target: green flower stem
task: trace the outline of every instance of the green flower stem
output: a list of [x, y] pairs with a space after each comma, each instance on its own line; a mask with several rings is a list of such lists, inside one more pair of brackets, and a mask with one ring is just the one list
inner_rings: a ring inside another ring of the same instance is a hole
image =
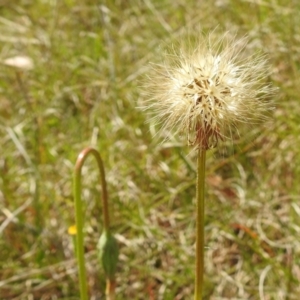
[[197, 177], [196, 214], [196, 264], [195, 285], [195, 289], [194, 300], [202, 300], [203, 288], [204, 259], [204, 202], [205, 180], [205, 172], [206, 150], [204, 149], [198, 149], [197, 170]]
[[76, 251], [79, 269], [79, 274], [80, 290], [81, 300], [88, 300], [88, 296], [86, 276], [84, 255], [83, 238], [83, 214], [81, 196], [81, 173], [82, 167], [88, 155], [92, 154], [96, 159], [100, 173], [101, 180], [102, 194], [103, 218], [103, 225], [105, 231], [109, 231], [109, 219], [108, 200], [106, 184], [104, 168], [102, 160], [100, 155], [98, 151], [90, 147], [88, 147], [81, 152], [78, 157], [76, 163], [74, 173], [74, 190], [75, 210], [76, 228], [77, 232], [76, 239]]
[[116, 283], [114, 279], [112, 279], [108, 278], [106, 281], [106, 294], [107, 298], [105, 299], [110, 300], [115, 300], [115, 291]]

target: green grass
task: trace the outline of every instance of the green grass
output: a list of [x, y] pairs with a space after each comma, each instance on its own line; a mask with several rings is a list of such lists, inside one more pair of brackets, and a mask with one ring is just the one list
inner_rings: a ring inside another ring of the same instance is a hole
[[[120, 258], [117, 281], [117, 299], [183, 300], [192, 299], [194, 279], [195, 205], [195, 155], [184, 145], [184, 141], [173, 139], [164, 143], [153, 137], [157, 129], [151, 124], [145, 123], [147, 117], [136, 108], [142, 99], [139, 87], [141, 78], [147, 74], [149, 62], [159, 60], [160, 45], [170, 43], [180, 37], [187, 28], [206, 31], [217, 27], [217, 31], [234, 30], [240, 35], [249, 34], [254, 48], [263, 48], [269, 55], [273, 73], [271, 80], [280, 88], [276, 99], [276, 107], [267, 123], [240, 131], [240, 139], [235, 142], [227, 141], [217, 150], [208, 152], [206, 207], [206, 246], [205, 299], [234, 299], [297, 300], [300, 294], [300, 246], [299, 242], [300, 220], [299, 192], [300, 170], [300, 127], [299, 123], [300, 107], [299, 63], [300, 59], [300, 4], [296, 1], [279, 0], [269, 1], [240, 1], [236, 0], [200, 1], [138, 1], [74, 1], [21, 0], [7, 1], [0, 6], [0, 63], [0, 230], [0, 299], [79, 299], [76, 264], [74, 258], [72, 237], [67, 234], [68, 227], [74, 223], [72, 187], [72, 174], [77, 155], [84, 147], [92, 145], [100, 151], [105, 164], [112, 215], [112, 225], [120, 246]], [[97, 262], [96, 245], [102, 229], [101, 208], [97, 203], [99, 192], [97, 168], [91, 158], [83, 170], [83, 198], [86, 202], [85, 225], [88, 283], [92, 299], [103, 298], [105, 286], [104, 274]], [[18, 55], [28, 56], [34, 61], [34, 69], [23, 71], [3, 64], [4, 60]]]

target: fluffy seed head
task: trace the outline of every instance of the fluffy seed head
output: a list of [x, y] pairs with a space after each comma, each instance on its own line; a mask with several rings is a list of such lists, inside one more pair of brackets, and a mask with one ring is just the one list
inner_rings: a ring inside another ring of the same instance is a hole
[[206, 149], [216, 146], [219, 140], [224, 139], [240, 122], [247, 123], [252, 123], [265, 117], [266, 113], [270, 108], [270, 102], [266, 100], [274, 93], [274, 89], [264, 81], [269, 74], [265, 56], [260, 54], [245, 56], [247, 42], [247, 38], [236, 40], [227, 33], [220, 39], [214, 38], [212, 34], [206, 36], [201, 35], [193, 47], [191, 40], [188, 46], [181, 45], [174, 47], [165, 55], [164, 64], [154, 65], [153, 74], [149, 76], [148, 81], [145, 86], [148, 97], [143, 109], [151, 111], [154, 120], [162, 125], [162, 131], [166, 129], [183, 133], [187, 136], [189, 144], [194, 145], [199, 148]]

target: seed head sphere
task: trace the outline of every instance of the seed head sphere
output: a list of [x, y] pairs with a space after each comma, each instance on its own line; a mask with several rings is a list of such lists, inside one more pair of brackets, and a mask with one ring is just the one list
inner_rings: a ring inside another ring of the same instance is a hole
[[174, 46], [163, 57], [163, 64], [153, 65], [153, 70], [145, 86], [147, 97], [144, 109], [150, 112], [155, 122], [161, 124], [161, 131], [169, 130], [175, 133], [180, 133], [186, 135], [188, 143], [202, 149], [208, 149], [216, 146], [219, 141], [231, 136], [231, 132], [236, 129], [239, 123], [253, 124], [266, 117], [267, 111], [271, 109], [270, 98], [274, 93], [274, 88], [266, 82], [271, 70], [267, 66], [266, 56], [262, 54], [257, 54], [246, 55], [247, 38], [237, 39], [227, 33], [217, 40], [215, 34], [201, 34], [196, 43], [189, 42], [186, 47], [182, 42], [178, 47]]

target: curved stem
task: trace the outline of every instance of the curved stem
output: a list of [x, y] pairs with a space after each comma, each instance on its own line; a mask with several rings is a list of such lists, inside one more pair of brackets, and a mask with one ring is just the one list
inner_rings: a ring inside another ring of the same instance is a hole
[[198, 149], [197, 170], [197, 179], [196, 212], [196, 264], [195, 285], [195, 289], [194, 300], [202, 300], [203, 288], [204, 259], [204, 202], [205, 180], [205, 171], [206, 149]]
[[74, 174], [74, 190], [75, 212], [76, 226], [77, 232], [76, 241], [77, 247], [76, 252], [79, 268], [79, 272], [80, 290], [81, 300], [88, 300], [88, 295], [86, 278], [85, 263], [84, 258], [83, 235], [83, 217], [81, 195], [81, 173], [82, 167], [88, 155], [92, 154], [96, 159], [100, 173], [102, 192], [103, 218], [103, 222], [104, 230], [109, 231], [109, 219], [108, 200], [104, 168], [102, 160], [100, 155], [98, 151], [93, 148], [89, 147], [81, 152], [78, 157], [75, 165]]

